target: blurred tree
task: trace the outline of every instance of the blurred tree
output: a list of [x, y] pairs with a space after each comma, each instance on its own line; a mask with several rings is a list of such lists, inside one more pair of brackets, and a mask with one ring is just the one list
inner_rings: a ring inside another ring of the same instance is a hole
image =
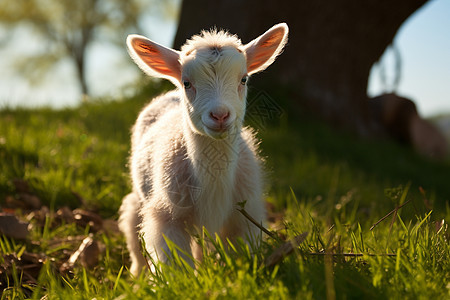
[[398, 29], [409, 16], [424, 4], [427, 0], [369, 0], [365, 1], [345, 0], [305, 0], [301, 1], [237, 0], [230, 1], [184, 0], [182, 5], [178, 29], [175, 40], [176, 49], [194, 33], [198, 33], [202, 29], [214, 26], [227, 29], [239, 35], [245, 44], [278, 22], [287, 22], [290, 28], [289, 42], [284, 52], [261, 80], [257, 78], [251, 83], [267, 89], [269, 83], [282, 84], [292, 92], [292, 101], [301, 104], [302, 108], [312, 112], [335, 125], [352, 129], [362, 135], [371, 135], [383, 130], [378, 121], [370, 111], [368, 103], [367, 88], [369, 73], [372, 66], [391, 43]]
[[0, 12], [0, 24], [12, 28], [19, 26], [27, 26], [32, 29], [34, 34], [42, 37], [46, 44], [44, 53], [35, 53], [30, 57], [20, 57], [20, 65], [23, 69], [22, 74], [30, 76], [40, 74], [49, 67], [54, 66], [63, 58], [68, 58], [73, 62], [82, 94], [89, 95], [89, 86], [86, 79], [86, 59], [89, 48], [93, 41], [100, 41], [118, 45], [125, 49], [124, 43], [126, 35], [129, 31], [142, 32], [139, 21], [143, 14], [148, 13], [150, 5], [154, 8], [163, 8], [161, 13], [173, 14], [175, 2], [132, 0], [127, 1], [117, 0], [16, 0], [12, 1], [2, 1]]

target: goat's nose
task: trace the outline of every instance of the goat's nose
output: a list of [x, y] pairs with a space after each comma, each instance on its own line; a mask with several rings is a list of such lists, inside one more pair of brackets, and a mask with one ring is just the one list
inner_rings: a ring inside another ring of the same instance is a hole
[[226, 112], [212, 112], [210, 113], [210, 117], [217, 123], [221, 124], [223, 123], [229, 118], [230, 114], [227, 110]]

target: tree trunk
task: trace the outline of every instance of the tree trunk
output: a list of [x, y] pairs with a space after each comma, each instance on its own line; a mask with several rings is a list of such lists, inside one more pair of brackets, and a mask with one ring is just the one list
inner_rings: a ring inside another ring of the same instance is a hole
[[75, 59], [75, 63], [76, 67], [78, 81], [80, 86], [82, 96], [89, 96], [89, 88], [87, 83], [86, 76], [84, 60], [84, 54], [82, 58], [83, 59]]
[[[264, 88], [269, 94], [267, 82], [277, 83], [289, 88], [294, 93], [291, 101], [301, 104], [302, 108], [312, 112], [335, 125], [352, 129], [362, 135], [372, 135], [379, 127], [369, 111], [366, 91], [370, 69], [391, 42], [400, 26], [410, 15], [424, 4], [427, 0], [369, 0], [365, 1], [343, 0], [328, 1], [324, 0], [285, 1], [253, 0], [222, 0], [218, 1], [196, 0], [183, 0], [179, 25], [175, 40], [175, 47], [179, 48], [187, 38], [203, 29], [207, 29], [216, 26], [237, 34], [245, 44], [259, 35], [276, 23], [285, 22], [289, 25], [290, 31], [289, 42], [284, 52], [264, 76]], [[262, 82], [252, 80], [252, 84], [257, 84]]]

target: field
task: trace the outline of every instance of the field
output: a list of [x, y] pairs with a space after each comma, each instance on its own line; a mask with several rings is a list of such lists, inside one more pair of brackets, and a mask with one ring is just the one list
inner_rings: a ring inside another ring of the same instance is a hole
[[[198, 242], [211, 241], [215, 248], [194, 271], [176, 255], [172, 265], [161, 266], [161, 272], [133, 278], [128, 272], [129, 261], [124, 241], [116, 226], [117, 212], [121, 199], [130, 189], [127, 167], [130, 129], [139, 111], [150, 98], [169, 87], [161, 83], [152, 83], [134, 97], [114, 100], [91, 100], [74, 109], [54, 110], [48, 108], [30, 109], [0, 109], [0, 202], [3, 215], [12, 214], [28, 224], [28, 235], [14, 239], [3, 234], [0, 240], [0, 281], [1, 299], [140, 299], [147, 298], [170, 299], [326, 299], [450, 299], [450, 206], [450, 160], [434, 161], [421, 157], [406, 147], [382, 140], [363, 140], [332, 129], [306, 116], [289, 114], [292, 110], [287, 97], [252, 91], [247, 122], [258, 128], [262, 151], [267, 161], [267, 193], [270, 236], [266, 236], [260, 248], [249, 247], [240, 242], [228, 250], [212, 235], [206, 234]], [[77, 260], [72, 264], [67, 263], [84, 241], [96, 246], [96, 251]], [[264, 101], [272, 105], [273, 114], [261, 114], [261, 108]]]

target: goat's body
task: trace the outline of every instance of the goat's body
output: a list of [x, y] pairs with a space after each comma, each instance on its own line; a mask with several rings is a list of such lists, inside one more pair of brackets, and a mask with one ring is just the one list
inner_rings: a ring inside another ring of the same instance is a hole
[[[148, 250], [154, 260], [165, 260], [168, 249], [163, 236], [167, 237], [189, 254], [192, 243], [189, 233], [204, 227], [210, 233], [217, 233], [232, 240], [238, 236], [251, 236], [255, 238], [258, 233], [258, 228], [246, 220], [237, 210], [238, 202], [246, 202], [245, 206], [258, 222], [263, 222], [265, 213], [262, 197], [261, 161], [257, 153], [257, 144], [251, 130], [246, 128], [221, 140], [216, 140], [192, 131], [186, 121], [178, 92], [171, 92], [152, 101], [141, 113], [133, 129], [132, 146], [132, 154], [130, 162], [133, 186], [133, 192], [125, 198], [121, 208], [120, 229], [126, 233], [128, 247], [132, 258], [132, 272], [137, 273], [145, 264], [139, 245], [138, 233], [142, 233]], [[192, 254], [199, 260], [198, 250]]]
[[202, 250], [192, 239], [192, 234], [201, 234], [204, 227], [212, 236], [217, 232], [224, 242], [228, 239], [232, 242], [238, 237], [258, 241], [261, 231], [238, 211], [239, 205], [245, 204], [246, 211], [259, 223], [263, 223], [265, 219], [264, 203], [262, 197], [261, 159], [258, 154], [257, 145], [253, 132], [248, 128], [242, 128], [246, 109], [247, 83], [248, 76], [266, 69], [275, 59], [286, 43], [288, 29], [286, 24], [277, 24], [257, 38], [245, 45], [235, 36], [223, 31], [202, 31], [201, 35], [194, 36], [177, 51], [158, 44], [142, 36], [132, 35], [127, 38], [127, 44], [130, 55], [147, 75], [169, 79], [177, 86], [177, 90], [156, 98], [141, 112], [133, 129], [130, 165], [132, 184], [132, 192], [124, 198], [120, 211], [119, 227], [125, 234], [132, 261], [131, 272], [136, 275], [148, 263], [141, 253], [139, 234], [143, 235], [146, 249], [154, 261], [167, 261], [171, 251], [165, 239], [170, 240], [182, 250], [180, 254], [193, 266], [192, 261], [184, 253], [201, 260]]

